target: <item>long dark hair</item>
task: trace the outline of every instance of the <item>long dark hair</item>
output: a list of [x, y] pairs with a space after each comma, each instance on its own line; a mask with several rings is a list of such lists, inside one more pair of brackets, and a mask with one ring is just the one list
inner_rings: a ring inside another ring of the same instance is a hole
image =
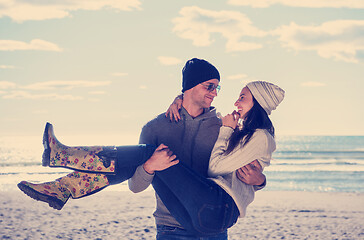
[[241, 140], [245, 137], [243, 141], [243, 146], [248, 143], [254, 133], [257, 129], [266, 129], [274, 138], [274, 128], [272, 123], [265, 110], [259, 104], [253, 96], [253, 101], [254, 103], [252, 108], [248, 112], [244, 121], [243, 129], [235, 128], [235, 129], [230, 138], [227, 149], [225, 153], [226, 155], [232, 152], [236, 146], [240, 143]]

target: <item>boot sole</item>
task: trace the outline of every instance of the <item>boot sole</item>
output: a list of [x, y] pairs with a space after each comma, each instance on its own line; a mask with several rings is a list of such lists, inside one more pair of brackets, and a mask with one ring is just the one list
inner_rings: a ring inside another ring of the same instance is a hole
[[33, 199], [37, 200], [38, 201], [42, 201], [48, 203], [50, 207], [51, 207], [57, 210], [61, 210], [67, 201], [68, 199], [64, 202], [55, 197], [50, 196], [40, 193], [25, 185], [21, 183], [20, 183], [16, 186], [27, 195]]
[[43, 136], [43, 142], [44, 150], [42, 156], [42, 166], [50, 166], [50, 151], [51, 153], [49, 142], [49, 138], [48, 131], [51, 126], [52, 126], [51, 124], [47, 122], [45, 128]]

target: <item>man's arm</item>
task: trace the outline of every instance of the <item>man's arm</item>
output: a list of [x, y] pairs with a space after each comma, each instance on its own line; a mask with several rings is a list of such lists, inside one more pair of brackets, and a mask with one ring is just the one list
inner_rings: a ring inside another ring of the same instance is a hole
[[179, 163], [179, 161], [170, 149], [166, 145], [162, 144], [160, 144], [156, 149], [153, 154], [143, 165], [144, 170], [149, 174], [152, 175], [157, 171], [161, 171]]
[[[143, 165], [140, 165], [136, 170], [136, 171], [132, 177], [128, 180], [128, 185], [130, 190], [135, 193], [141, 192], [148, 188], [152, 181], [154, 177], [154, 173], [150, 174], [144, 169]], [[139, 143], [142, 144], [150, 144], [155, 145], [153, 141], [153, 134], [152, 129], [147, 123], [143, 128], [139, 139]]]
[[173, 153], [166, 145], [160, 144], [156, 149], [151, 157], [142, 165], [138, 167], [135, 173], [129, 182], [129, 189], [135, 192], [139, 192], [145, 190], [145, 188], [149, 186], [150, 183], [153, 179], [155, 171], [161, 171], [179, 163], [179, 161]]
[[154, 174], [149, 174], [144, 170], [143, 165], [140, 165], [136, 170], [134, 174], [128, 181], [128, 185], [130, 190], [135, 193], [141, 192], [148, 188], [148, 187], [151, 183], [154, 177]]
[[236, 171], [236, 175], [239, 180], [249, 185], [254, 185], [254, 188], [256, 191], [261, 189], [265, 187], [266, 183], [266, 178], [265, 176], [262, 172], [262, 168], [257, 160], [254, 160], [253, 162], [241, 168]]

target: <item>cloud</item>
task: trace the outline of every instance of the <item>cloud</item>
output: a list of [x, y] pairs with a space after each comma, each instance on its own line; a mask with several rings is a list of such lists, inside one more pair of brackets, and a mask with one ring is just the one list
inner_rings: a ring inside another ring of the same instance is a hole
[[159, 62], [163, 65], [176, 65], [182, 62], [182, 60], [174, 57], [160, 56], [158, 58]]
[[111, 85], [111, 81], [49, 81], [45, 82], [39, 82], [35, 83], [25, 86], [21, 87], [24, 89], [33, 90], [38, 90], [59, 89], [64, 89], [83, 88], [106, 86]]
[[127, 73], [119, 72], [115, 72], [110, 74], [113, 75], [111, 76], [122, 77], [122, 76], [126, 76], [129, 74]]
[[18, 87], [16, 86], [18, 85], [12, 82], [4, 81], [0, 81], [0, 89], [10, 89]]
[[[0, 93], [3, 99], [26, 99], [37, 100], [41, 99], [52, 100], [65, 100], [69, 101], [84, 100], [84, 97], [80, 96], [80, 94], [75, 95], [49, 92], [51, 90], [70, 90], [76, 88], [96, 88], [110, 85], [112, 81], [55, 81], [39, 82], [23, 86], [10, 82], [4, 81], [0, 81]], [[87, 92], [92, 95], [102, 95], [107, 93], [104, 91], [99, 90]], [[12, 90], [9, 92], [1, 91], [1, 89], [8, 90]], [[46, 91], [46, 93], [38, 93], [40, 91]], [[37, 94], [33, 91], [38, 91]]]
[[9, 40], [0, 40], [0, 51], [7, 51], [26, 50], [32, 50], [53, 51], [59, 52], [63, 51], [63, 50], [55, 44], [50, 42], [39, 39], [32, 39], [30, 43], [22, 42], [23, 41]]
[[316, 51], [318, 55], [324, 58], [348, 62], [357, 63], [363, 60], [361, 56], [364, 50], [364, 20], [338, 20], [334, 21], [326, 22], [318, 26], [301, 26], [294, 23], [280, 27], [272, 32], [273, 35], [278, 35], [279, 39], [284, 47], [298, 51], [310, 50], [308, 51]]
[[35, 94], [24, 91], [12, 91], [11, 93], [7, 94], [2, 97], [4, 99], [25, 99], [38, 100], [42, 99], [53, 100], [71, 100], [69, 101], [81, 100], [84, 98], [80, 96], [67, 95], [63, 94], [50, 93], [44, 94]]
[[0, 69], [14, 69], [15, 67], [16, 66], [8, 65], [0, 65]]
[[306, 87], [319, 87], [326, 86], [326, 84], [318, 82], [305, 82], [301, 83], [301, 86]]
[[137, 0], [69, 0], [65, 1], [57, 0], [50, 1], [40, 0], [2, 0], [0, 4], [0, 17], [8, 17], [17, 22], [23, 22], [29, 20], [35, 20], [58, 19], [71, 16], [71, 11], [84, 10], [99, 10], [105, 8], [109, 8], [118, 11], [125, 11], [140, 10], [141, 1]]
[[281, 5], [293, 7], [297, 7], [318, 8], [364, 8], [364, 0], [228, 0], [228, 4], [232, 5], [241, 6], [249, 6], [255, 8], [265, 8], [269, 7], [273, 5]]
[[180, 10], [180, 17], [174, 18], [172, 21], [174, 24], [173, 32], [182, 38], [192, 40], [193, 45], [202, 47], [211, 45], [214, 41], [212, 35], [217, 33], [222, 35], [222, 37], [226, 39], [226, 48], [227, 52], [247, 51], [262, 48], [262, 45], [254, 42], [247, 42], [242, 40], [243, 37], [262, 37], [266, 35], [266, 33], [253, 26], [249, 18], [248, 18], [242, 13], [235, 11], [215, 11], [202, 9], [196, 6], [192, 6], [190, 7], [185, 7]]

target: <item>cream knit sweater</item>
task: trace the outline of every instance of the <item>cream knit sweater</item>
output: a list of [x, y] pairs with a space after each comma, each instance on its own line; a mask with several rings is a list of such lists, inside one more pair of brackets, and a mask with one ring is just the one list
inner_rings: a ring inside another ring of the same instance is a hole
[[226, 155], [224, 154], [227, 149], [230, 136], [233, 132], [233, 129], [223, 126], [220, 129], [219, 135], [211, 154], [209, 165], [208, 173], [212, 180], [224, 189], [234, 200], [240, 212], [240, 217], [245, 217], [247, 206], [253, 201], [255, 193], [254, 186], [243, 183], [236, 176], [236, 170], [244, 166], [257, 159], [263, 168], [269, 166], [272, 155], [276, 148], [275, 139], [265, 130], [261, 129], [257, 129], [247, 144], [243, 148], [241, 144], [234, 149], [230, 154]]

